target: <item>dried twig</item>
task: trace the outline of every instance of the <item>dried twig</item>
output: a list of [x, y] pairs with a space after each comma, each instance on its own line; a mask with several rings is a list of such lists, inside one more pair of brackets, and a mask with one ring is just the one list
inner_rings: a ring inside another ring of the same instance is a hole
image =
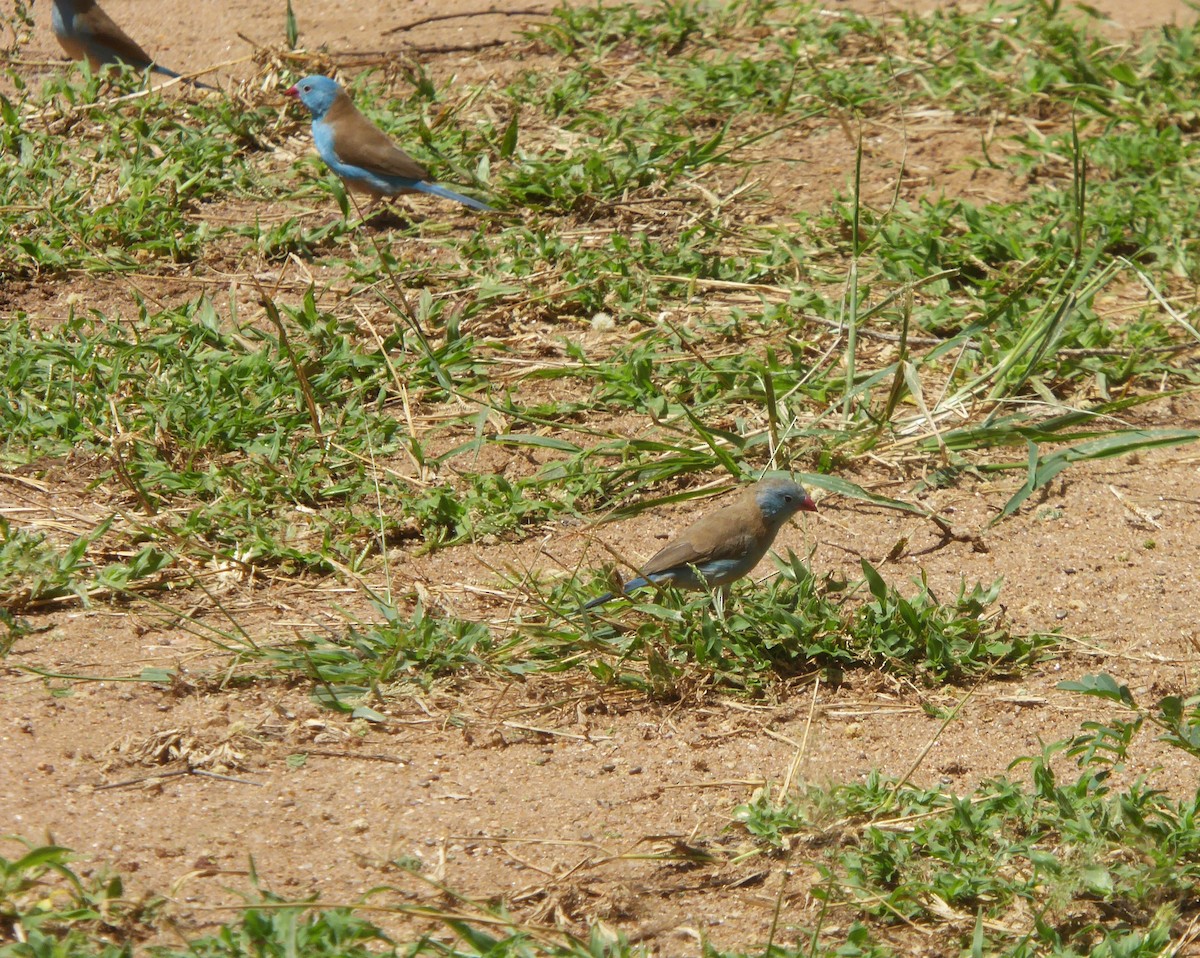
[[108, 783], [95, 786], [95, 791], [121, 788], [181, 776], [201, 776], [258, 787], [264, 787], [262, 783], [195, 768], [189, 767], [168, 772], [161, 772], [113, 783]]
[[553, 16], [552, 11], [530, 8], [511, 10], [503, 10], [492, 7], [485, 10], [471, 11], [432, 15], [398, 26], [382, 31], [382, 35], [386, 36], [411, 30], [430, 23], [458, 19], [486, 16]]

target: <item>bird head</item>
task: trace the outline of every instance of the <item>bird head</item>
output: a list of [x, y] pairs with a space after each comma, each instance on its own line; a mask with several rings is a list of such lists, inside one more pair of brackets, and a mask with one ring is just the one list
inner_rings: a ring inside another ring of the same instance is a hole
[[787, 479], [767, 479], [755, 484], [755, 499], [766, 522], [781, 524], [799, 511], [817, 512], [815, 504], [809, 495], [799, 484]]
[[341, 90], [340, 85], [331, 78], [320, 75], [313, 75], [304, 78], [286, 91], [285, 95], [299, 99], [312, 114], [315, 119], [321, 119], [332, 105]]

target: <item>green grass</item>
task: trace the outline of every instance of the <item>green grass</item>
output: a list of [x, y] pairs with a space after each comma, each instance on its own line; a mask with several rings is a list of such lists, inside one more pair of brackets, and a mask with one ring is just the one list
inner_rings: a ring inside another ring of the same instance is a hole
[[635, 688], [661, 699], [676, 699], [679, 688], [706, 685], [758, 695], [784, 678], [820, 670], [833, 677], [851, 669], [879, 669], [932, 685], [1024, 673], [1058, 646], [1054, 635], [1013, 633], [995, 607], [1001, 585], [961, 587], [955, 599], [940, 603], [923, 580], [909, 599], [883, 581], [878, 572], [865, 562], [862, 582], [818, 582], [794, 554], [767, 588], [744, 590], [723, 616], [714, 616], [710, 596], [645, 592], [630, 599], [635, 615], [623, 614], [619, 603], [587, 613], [580, 611], [586, 598], [605, 588], [595, 581], [582, 590], [574, 581], [548, 589], [539, 601], [555, 614], [550, 625], [540, 623], [541, 613], [506, 630], [491, 630], [482, 624], [428, 614], [419, 603], [410, 615], [378, 597], [373, 604], [379, 623], [357, 624], [343, 634], [319, 633], [282, 646], [258, 646], [224, 633], [212, 640], [238, 645], [243, 660], [312, 679], [318, 702], [345, 712], [385, 707], [391, 693], [406, 686], [429, 687], [438, 680], [463, 671], [484, 668], [506, 674], [558, 673], [585, 667], [602, 683], [619, 688]]
[[[994, 607], [1001, 590], [999, 581], [987, 587], [962, 584], [955, 599], [940, 602], [923, 579], [916, 582], [916, 593], [909, 598], [888, 585], [869, 563], [863, 562], [864, 579], [856, 582], [818, 582], [801, 559], [791, 554], [768, 587], [745, 591], [723, 616], [713, 616], [710, 596], [691, 598], [669, 591], [659, 598], [647, 589], [629, 600], [640, 617], [623, 616], [618, 608], [603, 607], [588, 616], [593, 673], [603, 680], [644, 687], [663, 697], [673, 697], [679, 685], [695, 686], [699, 676], [733, 689], [757, 690], [774, 675], [792, 676], [821, 671], [836, 678], [845, 670], [868, 668], [905, 676], [930, 684], [961, 682], [987, 675], [1020, 674], [1048, 655], [1058, 642], [1049, 634], [1012, 634]], [[604, 591], [599, 583], [590, 592]]]
[[[1200, 875], [1200, 800], [1171, 798], [1145, 775], [1119, 785], [1113, 776], [1139, 757], [1142, 742], [1112, 723], [1090, 722], [1075, 740], [1047, 744], [1040, 753], [1014, 760], [1010, 774], [983, 782], [966, 795], [871, 775], [865, 781], [827, 786], [801, 785], [782, 795], [766, 788], [732, 811], [733, 823], [751, 844], [736, 852], [738, 860], [769, 855], [808, 885], [820, 918], [814, 926], [799, 927], [784, 912], [786, 938], [802, 942], [798, 948], [776, 947], [779, 956], [905, 954], [915, 939], [940, 953], [1073, 956], [1082, 955], [1162, 955], [1186, 922]], [[258, 887], [251, 868], [252, 891], [238, 917], [203, 936], [173, 928], [184, 944], [152, 948], [158, 958], [175, 956], [431, 954], [536, 956], [619, 956], [644, 952], [597, 926], [588, 940], [519, 923], [499, 910], [450, 893], [453, 909], [389, 902], [389, 888], [378, 887], [359, 903], [330, 906], [317, 901], [289, 901]], [[133, 904], [123, 894], [123, 879], [113, 873], [81, 878], [67, 849], [23, 843], [16, 858], [0, 857], [0, 929], [12, 943], [0, 945], [2, 958], [31, 958], [38, 955], [103, 956], [125, 954], [118, 943], [154, 937], [166, 903], [152, 894]], [[444, 933], [399, 943], [373, 921], [388, 912], [441, 922]], [[1085, 678], [1072, 687], [1137, 710], [1129, 691], [1106, 675]], [[1160, 703], [1146, 712], [1169, 715], [1193, 730], [1200, 726], [1197, 704]], [[1110, 748], [1088, 748], [1098, 729], [1106, 730]], [[706, 953], [732, 958], [743, 953], [710, 948]]]
[[[137, 949], [160, 958], [204, 957], [209, 958], [259, 958], [302, 954], [311, 958], [366, 958], [370, 956], [509, 956], [513, 958], [609, 958], [639, 953], [621, 937], [610, 940], [598, 933], [590, 941], [523, 927], [481, 907], [455, 911], [407, 905], [350, 907], [327, 907], [303, 901], [290, 901], [257, 886], [236, 920], [220, 924], [213, 934], [171, 935], [176, 944]], [[69, 849], [23, 843], [27, 850], [16, 859], [0, 858], [0, 958], [120, 958], [134, 953], [134, 944], [153, 935], [164, 900], [154, 897], [134, 906], [123, 897], [123, 882], [119, 874], [86, 880], [73, 869]], [[442, 921], [446, 935], [425, 935], [410, 942], [396, 943], [368, 916], [389, 911]]]
[[[1182, 280], [1194, 280], [1195, 143], [1163, 117], [1199, 115], [1200, 98], [1186, 100], [1196, 36], [1187, 28], [1147, 35], [1139, 46], [1108, 45], [1053, 4], [901, 17], [894, 25], [764, 0], [751, 4], [667, 3], [649, 13], [618, 5], [561, 9], [532, 38], [551, 59], [500, 87], [449, 90], [415, 67], [400, 98], [367, 73], [350, 84], [360, 105], [449, 181], [467, 182], [510, 213], [483, 218], [435, 207], [387, 239], [352, 227], [347, 196], [310, 154], [283, 171], [266, 159], [285, 131], [305, 136], [305, 119], [266, 102], [211, 96], [175, 99], [67, 72], [0, 105], [4, 148], [18, 159], [0, 197], [0, 224], [14, 239], [0, 256], [0, 273], [25, 280], [114, 270], [131, 276], [129, 307], [92, 311], [84, 299], [53, 324], [18, 312], [0, 334], [9, 356], [0, 397], [0, 459], [27, 466], [71, 452], [134, 503], [111, 530], [124, 545], [293, 573], [376, 570], [386, 542], [408, 537], [424, 550], [543, 534], [551, 522], [668, 501], [711, 474], [740, 479], [777, 467], [840, 479], [839, 492], [871, 501], [852, 478], [860, 464], [910, 447], [940, 459], [931, 481], [960, 484], [981, 473], [1010, 472], [1026, 481], [998, 510], [1002, 520], [1071, 464], [1196, 440], [1196, 429], [1151, 430], [1115, 421], [1141, 404], [1195, 386], [1195, 368], [1179, 358], [1200, 336], [1186, 308], [1162, 309]], [[966, 162], [1005, 173], [1012, 196], [984, 203], [926, 188], [879, 207], [863, 202], [862, 179], [893, 184], [897, 166], [861, 151], [843, 189], [815, 204], [771, 197], [757, 177], [762, 164], [814, 136], [857, 136], [871, 119], [913, 124], [930, 109], [970, 130], [1000, 116], [992, 141]], [[200, 294], [182, 305], [155, 307], [135, 290], [137, 274], [198, 265], [233, 254], [251, 270], [298, 254], [344, 272], [337, 291], [314, 285], [298, 298], [261, 290], [260, 313]], [[540, 363], [505, 333], [515, 324], [540, 324], [555, 362]], [[489, 448], [529, 458], [503, 477], [476, 464]], [[1115, 319], [1096, 303], [1148, 287], [1154, 294]], [[622, 335], [594, 340], [581, 333], [609, 321]], [[633, 435], [612, 423], [632, 417], [645, 424]], [[1036, 115], [1038, 128], [1003, 120]], [[209, 215], [231, 203], [239, 216]]]
[[1200, 865], [1200, 797], [1178, 799], [1155, 787], [1153, 773], [1115, 784], [1129, 763], [1146, 763], [1137, 734], [1147, 717], [1164, 732], [1160, 740], [1194, 755], [1200, 714], [1195, 700], [1162, 699], [1155, 707], [1139, 709], [1128, 689], [1103, 674], [1061, 686], [1123, 705], [1135, 718], [1086, 722], [1076, 739], [1047, 744], [1040, 754], [1016, 759], [1009, 769], [1025, 773], [985, 781], [965, 796], [872, 775], [866, 782], [803, 787], [784, 797], [764, 791], [735, 811], [735, 819], [762, 850], [816, 849], [815, 853], [799, 852], [821, 877], [813, 893], [828, 906], [829, 921], [851, 915], [884, 936], [906, 924], [935, 930], [947, 946], [1003, 955], [1159, 955], [1177, 935], [1177, 922], [1186, 922]]
[[[130, 502], [107, 531], [107, 546], [155, 556], [125, 577], [170, 576], [181, 558], [272, 568], [278, 574], [378, 572], [389, 542], [412, 541], [422, 551], [537, 536], [561, 519], [628, 514], [685, 496], [699, 477], [744, 478], [781, 466], [841, 494], [873, 502], [853, 478], [861, 463], [911, 448], [940, 459], [926, 481], [949, 485], [1004, 471], [1025, 481], [997, 510], [1001, 522], [1071, 464], [1196, 440], [1196, 429], [1151, 430], [1120, 422], [1140, 405], [1196, 386], [1185, 351], [1200, 335], [1185, 307], [1162, 310], [1183, 278], [1194, 278], [1195, 144], [1165, 117], [1200, 115], [1186, 94], [1195, 36], [1184, 28], [1148, 35], [1136, 48], [1103, 43], [1080, 21], [1049, 5], [901, 18], [893, 25], [762, 0], [752, 4], [667, 3], [651, 13], [617, 5], [561, 9], [532, 38], [553, 59], [499, 87], [449, 90], [415, 67], [399, 97], [368, 72], [350, 84], [359, 103], [448, 181], [469, 184], [509, 213], [483, 218], [435, 207], [388, 238], [354, 228], [348, 197], [310, 154], [281, 171], [266, 158], [286, 130], [305, 137], [305, 119], [266, 102], [203, 96], [187, 102], [138, 91], [130, 74], [114, 90], [67, 73], [0, 105], [4, 145], [18, 160], [0, 203], [0, 223], [12, 236], [0, 273], [25, 279], [114, 270], [133, 277], [128, 309], [92, 310], [83, 299], [54, 324], [18, 312], [0, 334], [8, 355], [0, 401], [0, 460], [26, 466], [71, 453]], [[1041, 127], [1002, 122], [972, 163], [1008, 176], [1012, 197], [984, 202], [927, 189], [876, 207], [863, 202], [862, 179], [891, 184], [899, 168], [860, 150], [843, 189], [815, 204], [771, 197], [756, 177], [762, 165], [815, 135], [843, 136], [875, 118], [903, 124], [933, 108], [970, 131], [990, 117], [1038, 116]], [[344, 273], [336, 291], [313, 285], [298, 297], [260, 290], [259, 311], [200, 294], [178, 306], [153, 306], [136, 291], [136, 274], [199, 265], [232, 254], [252, 268], [300, 255]], [[15, 590], [93, 591], [84, 555], [51, 586], [14, 559], [5, 570]], [[541, 364], [506, 333], [515, 324], [540, 324], [555, 361]], [[1142, 289], [1143, 303], [1114, 318], [1095, 304]], [[488, 450], [505, 450], [519, 466], [501, 476], [477, 464]], [[865, 648], [878, 622], [842, 623]], [[622, 334], [597, 340], [581, 334], [608, 321]], [[514, 588], [541, 593], [534, 576]], [[231, 203], [241, 216], [209, 216]], [[485, 645], [511, 648], [502, 631]]]
[[[823, 581], [790, 555], [769, 585], [743, 583], [721, 618], [707, 596], [645, 593], [591, 617], [575, 614], [606, 582], [601, 566], [493, 570], [510, 610], [486, 622], [443, 613], [391, 575], [394, 549], [423, 553], [542, 539], [602, 518], [624, 519], [777, 469], [830, 493], [923, 517], [909, 488], [886, 500], [865, 488], [873, 463], [904, 460], [925, 486], [973, 487], [979, 477], [1009, 477], [1009, 489], [987, 504], [1001, 524], [1072, 466], [1196, 441], [1198, 429], [1146, 427], [1158, 404], [1196, 389], [1200, 80], [1197, 27], [1160, 29], [1128, 45], [1107, 41], [1084, 12], [1045, 2], [879, 20], [773, 0], [731, 4], [673, 0], [658, 5], [588, 4], [559, 10], [529, 37], [534, 63], [502, 84], [450, 84], [414, 65], [403, 78], [368, 71], [349, 82], [356, 101], [445, 183], [461, 185], [498, 207], [487, 217], [422, 199], [390, 233], [360, 226], [352, 200], [309, 150], [285, 166], [278, 149], [307, 139], [307, 118], [267, 96], [147, 92], [131, 73], [108, 84], [72, 68], [39, 80], [13, 68], [13, 98], [0, 100], [0, 149], [11, 161], [0, 184], [0, 281], [52, 291], [45, 308], [14, 309], [0, 330], [0, 464], [38, 477], [68, 458], [107, 513], [97, 525], [50, 536], [0, 519], [0, 654], [24, 647], [48, 603], [119, 598], [172, 614], [159, 589], [203, 582], [193, 570], [208, 565], [305, 581], [334, 574], [362, 589], [372, 616], [333, 633], [283, 640], [182, 619], [248, 668], [245, 681], [299, 678], [325, 706], [374, 719], [398, 690], [471, 673], [586, 672], [602, 684], [669, 700], [699, 686], [757, 697], [802, 675], [874, 668], [926, 685], [1023, 674], [1058, 651], [1054, 636], [1015, 633], [996, 610], [1002, 586], [963, 579], [955, 594], [935, 594], [924, 577], [898, 587], [867, 562], [856, 582]], [[1194, 867], [1193, 808], [1145, 788], [1110, 789], [1094, 762], [1128, 748], [1146, 723], [1195, 755], [1194, 702], [1180, 698], [1142, 709], [1117, 684], [1085, 688], [1129, 713], [1122, 721], [1089, 725], [1069, 750], [1085, 767], [1067, 782], [1049, 752], [1030, 758], [1031, 780], [997, 779], [965, 798], [879, 781], [809, 791], [790, 804], [751, 803], [741, 817], [764, 852], [821, 822], [850, 816], [862, 825], [852, 846], [821, 859], [828, 902], [849, 917], [837, 943], [813, 933], [814, 953], [883, 954], [892, 921], [938, 922], [937, 901], [956, 911], [954, 948], [981, 953], [1157, 953]], [[11, 863], [6, 907], [46, 940], [0, 946], [0, 955], [101, 953], [114, 907], [52, 851]], [[193, 950], [271, 954], [300, 935], [314, 954], [392, 949], [362, 916], [268, 900]], [[624, 942], [530, 942], [517, 927], [491, 938], [470, 923], [452, 927], [459, 953], [621, 954]], [[901, 168], [906, 143], [945, 135], [962, 155], [957, 170], [992, 186], [960, 193]], [[1063, 901], [1117, 901], [1124, 926], [1068, 925]], [[73, 905], [42, 920], [20, 884], [64, 881]], [[1038, 917], [1022, 940], [995, 931], [1019, 907]], [[1119, 819], [1142, 856], [1112, 868]], [[883, 814], [920, 816], [919, 833], [878, 825]], [[196, 280], [187, 294], [161, 298], [161, 280]], [[28, 9], [19, 2], [7, 24], [27, 29]], [[1176, 876], [1163, 863], [1166, 846], [1183, 862]], [[1050, 862], [1043, 847], [1056, 841], [1070, 854]], [[619, 542], [613, 526], [589, 534]]]

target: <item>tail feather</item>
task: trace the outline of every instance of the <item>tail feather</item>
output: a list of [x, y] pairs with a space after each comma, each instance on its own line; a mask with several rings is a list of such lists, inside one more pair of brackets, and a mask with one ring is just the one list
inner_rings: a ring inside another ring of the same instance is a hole
[[474, 209], [482, 211], [492, 211], [494, 208], [483, 202], [456, 192], [441, 185], [422, 181], [414, 184], [413, 189], [443, 198], [455, 201]]
[[187, 83], [199, 88], [209, 90], [216, 91], [218, 88], [197, 79], [189, 78], [184, 78], [177, 72], [153, 62], [149, 68], [154, 72], [173, 78], [182, 78]]
[[[650, 584], [650, 581], [644, 577], [638, 576], [626, 583], [623, 588], [622, 594], [627, 595], [636, 590]], [[608, 592], [590, 600], [581, 607], [581, 611], [590, 609], [610, 601], [616, 597], [616, 593]]]
[[591, 609], [612, 600], [615, 596], [613, 592], [608, 592], [590, 600], [581, 607], [581, 611]]

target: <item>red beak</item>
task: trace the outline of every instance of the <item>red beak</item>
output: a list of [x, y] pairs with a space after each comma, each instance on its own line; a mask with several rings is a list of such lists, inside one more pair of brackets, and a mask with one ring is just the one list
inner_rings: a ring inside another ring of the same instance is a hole
[[800, 506], [800, 511], [817, 512], [817, 508], [814, 501], [809, 497], [805, 497]]
[[295, 98], [299, 98], [299, 91], [297, 86], [294, 85], [285, 91], [283, 95]]

